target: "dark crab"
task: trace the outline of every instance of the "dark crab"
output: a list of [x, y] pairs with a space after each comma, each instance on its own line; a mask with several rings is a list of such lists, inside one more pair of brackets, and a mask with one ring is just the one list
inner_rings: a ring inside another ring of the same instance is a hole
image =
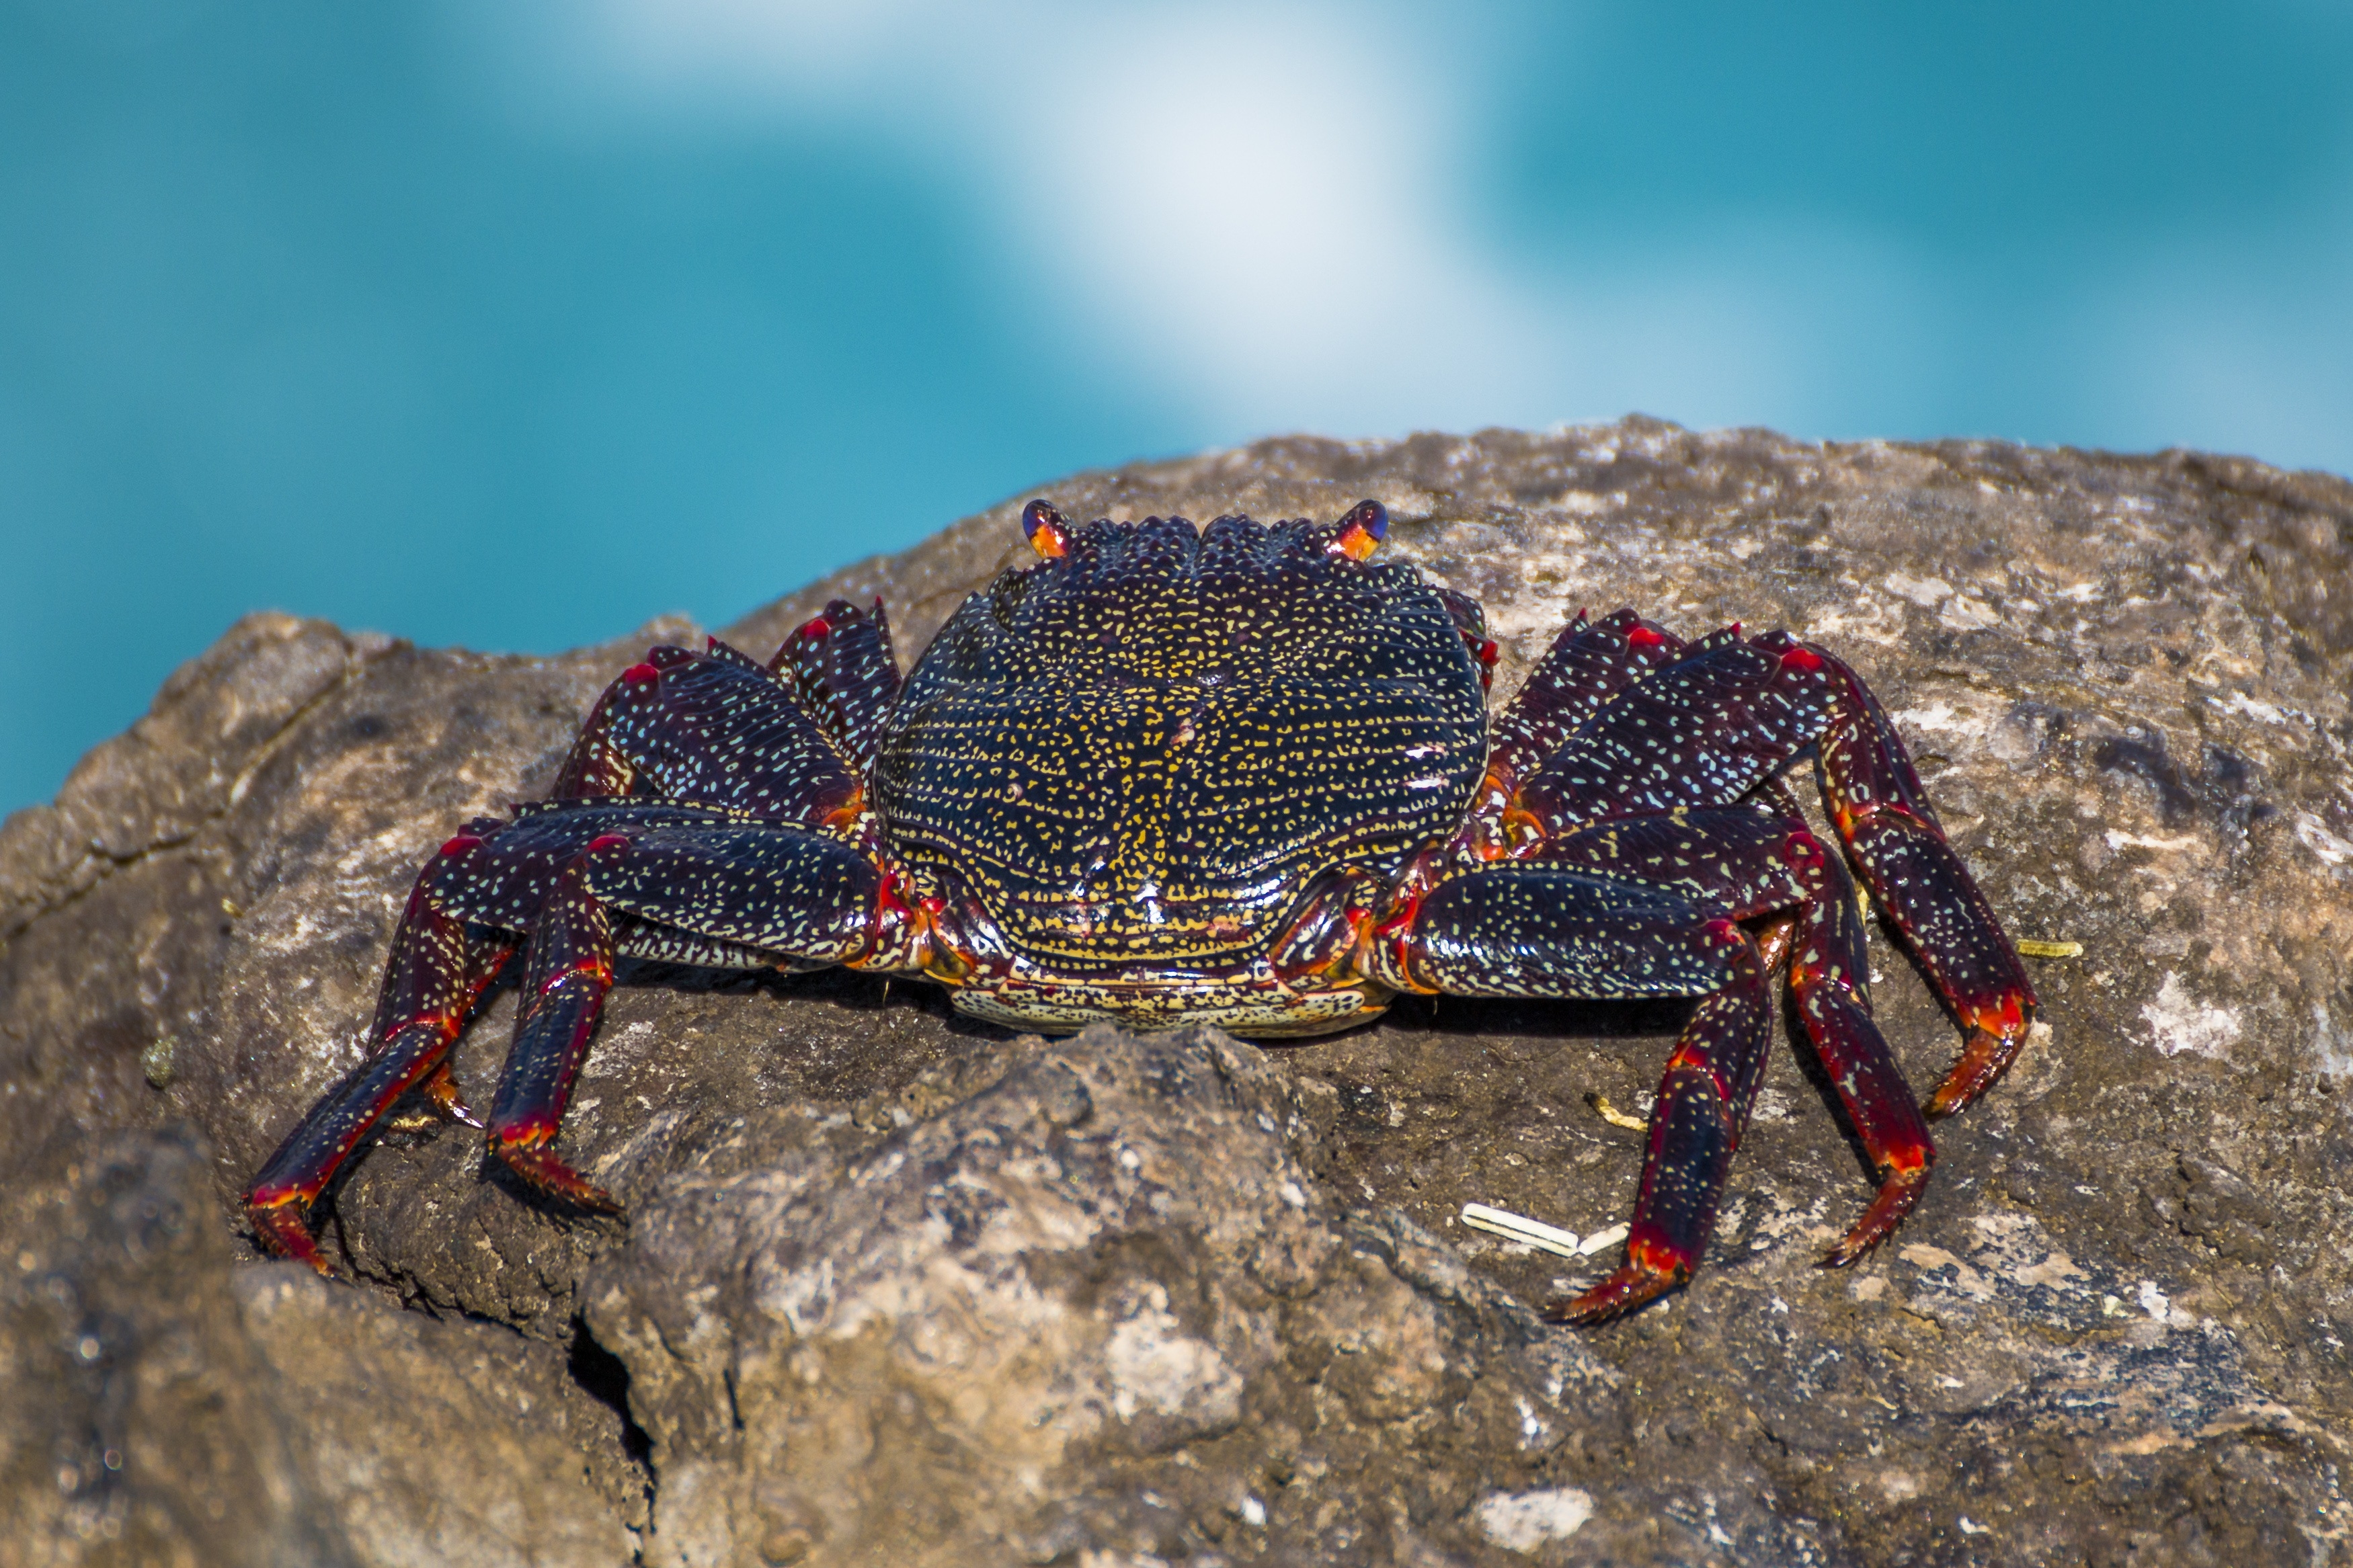
[[[1663, 1073], [1623, 1263], [1556, 1313], [1586, 1323], [1619, 1314], [1686, 1280], [1699, 1260], [1767, 1059], [1777, 973], [1880, 1179], [1875, 1199], [1824, 1262], [1849, 1263], [1887, 1237], [1923, 1193], [1934, 1155], [1926, 1121], [1873, 1019], [1854, 867], [1963, 1030], [1966, 1042], [1926, 1113], [1957, 1111], [1998, 1079], [2023, 1040], [2036, 1001], [2012, 946], [1941, 831], [1903, 745], [1872, 693], [1837, 657], [1777, 631], [1750, 638], [1736, 626], [1688, 642], [1628, 611], [1566, 626], [1509, 708], [1490, 726], [1483, 694], [1495, 655], [1476, 604], [1373, 556], [1388, 519], [1368, 500], [1333, 525], [1170, 519], [1071, 527], [1040, 500], [1022, 520], [1040, 560], [970, 596], [901, 682], [882, 609], [833, 603], [763, 665], [714, 639], [702, 653], [658, 647], [604, 692], [545, 800], [468, 824], [421, 871], [395, 938], [365, 1060], [314, 1106], [255, 1179], [246, 1203], [264, 1244], [322, 1267], [307, 1210], [385, 1110], [413, 1086], [467, 1121], [448, 1055], [482, 990], [519, 948], [525, 974], [512, 1049], [484, 1129], [491, 1152], [539, 1189], [592, 1211], [618, 1207], [556, 1152], [560, 1123], [619, 955], [737, 968], [847, 966], [935, 981], [970, 1015], [1047, 1032], [1111, 1018], [1144, 1029], [1203, 1020], [1252, 1037], [1309, 1036], [1372, 1018], [1398, 994], [1697, 1000]], [[1810, 833], [1781, 775], [1809, 754], [1842, 855]]]

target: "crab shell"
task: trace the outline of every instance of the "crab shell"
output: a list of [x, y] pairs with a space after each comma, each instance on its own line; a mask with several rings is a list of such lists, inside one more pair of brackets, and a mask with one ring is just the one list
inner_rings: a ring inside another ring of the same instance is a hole
[[1440, 595], [1409, 564], [1360, 559], [1351, 524], [1261, 523], [1229, 515], [1198, 531], [1181, 518], [1094, 523], [1060, 534], [1056, 552], [971, 595], [922, 655], [882, 731], [871, 781], [883, 846], [937, 916], [946, 963], [928, 965], [962, 1011], [1012, 1026], [1060, 1033], [1105, 1017], [1144, 1029], [1201, 1021], [1255, 1037], [1321, 1034], [1379, 1014], [1395, 992], [1370, 974], [1328, 964], [1302, 973], [1299, 943], [1279, 941], [1318, 906], [1309, 889], [1334, 879], [1388, 881], [1416, 851], [1450, 837], [1461, 823], [1485, 766], [1483, 634], [1469, 601]]

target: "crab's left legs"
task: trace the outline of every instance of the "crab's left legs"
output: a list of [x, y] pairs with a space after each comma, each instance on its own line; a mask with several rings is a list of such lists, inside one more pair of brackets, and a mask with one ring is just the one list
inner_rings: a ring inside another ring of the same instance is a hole
[[1650, 1121], [1648, 1147], [1623, 1264], [1601, 1285], [1556, 1310], [1571, 1321], [1592, 1322], [1613, 1317], [1680, 1285], [1697, 1268], [1770, 1047], [1770, 1005], [1765, 964], [1755, 942], [1735, 923], [1672, 890], [1571, 868], [1522, 864], [1477, 871], [1441, 883], [1401, 919], [1387, 921], [1366, 958], [1375, 975], [1397, 989], [1476, 995], [1695, 996], [1699, 999], [1669, 1058]]
[[1853, 886], [1841, 861], [1794, 815], [1738, 807], [1624, 819], [1590, 828], [1545, 847], [1530, 864], [1586, 868], [1666, 887], [1746, 920], [1787, 910], [1795, 913], [1781, 931], [1788, 989], [1805, 1039], [1836, 1091], [1881, 1184], [1870, 1207], [1821, 1261], [1831, 1268], [1853, 1262], [1889, 1236], [1924, 1193], [1936, 1156], [1926, 1121], [1871, 1011], [1866, 946]]
[[1766, 959], [1736, 921], [1795, 911], [1777, 938], [1808, 1044], [1824, 1066], [1881, 1179], [1873, 1205], [1824, 1262], [1848, 1263], [1883, 1239], [1919, 1198], [1935, 1157], [1926, 1123], [1870, 1012], [1862, 938], [1851, 885], [1837, 859], [1801, 823], [1749, 806], [1620, 818], [1543, 846], [1519, 860], [1446, 879], [1380, 924], [1366, 963], [1382, 980], [1399, 988], [1478, 994], [1701, 997], [1665, 1068], [1651, 1117], [1644, 1172], [1622, 1266], [1599, 1286], [1554, 1309], [1569, 1321], [1598, 1322], [1677, 1286], [1697, 1267], [1762, 1073], [1770, 1028]]

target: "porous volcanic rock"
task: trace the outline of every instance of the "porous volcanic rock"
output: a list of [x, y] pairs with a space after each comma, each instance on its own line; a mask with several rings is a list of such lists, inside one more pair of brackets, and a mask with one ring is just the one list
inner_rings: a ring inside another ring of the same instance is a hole
[[[1632, 605], [1680, 629], [1788, 625], [1845, 653], [1894, 713], [1961, 850], [2014, 935], [2083, 944], [2080, 957], [2031, 960], [2047, 1027], [1983, 1103], [1941, 1129], [1936, 1184], [1893, 1244], [1850, 1271], [1811, 1267], [1869, 1190], [1822, 1086], [1778, 1051], [1704, 1269], [1685, 1293], [1597, 1332], [1544, 1327], [1528, 1305], [1600, 1268], [1504, 1246], [1458, 1224], [1471, 1200], [1592, 1233], [1630, 1208], [1642, 1142], [1596, 1107], [1644, 1108], [1678, 1012], [1609, 1004], [1404, 1003], [1377, 1026], [1266, 1052], [1207, 1032], [1039, 1041], [959, 1018], [934, 988], [841, 973], [723, 977], [642, 964], [613, 993], [565, 1144], [631, 1206], [627, 1221], [586, 1221], [522, 1192], [461, 1128], [404, 1111], [321, 1207], [326, 1247], [353, 1283], [317, 1284], [255, 1257], [234, 1193], [316, 1095], [357, 1059], [387, 940], [413, 871], [458, 822], [543, 790], [595, 693], [646, 642], [693, 636], [682, 622], [554, 659], [427, 651], [282, 616], [253, 616], [168, 683], [149, 717], [87, 758], [58, 800], [0, 826], [0, 1443], [11, 1562], [396, 1561], [417, 1541], [530, 1561], [661, 1563], [2322, 1563], [2353, 1554], [2341, 1474], [2353, 1420], [2353, 485], [2190, 453], [2129, 458], [1982, 443], [1817, 445], [1631, 420], [1607, 427], [1355, 444], [1294, 438], [1038, 487], [1069, 515], [1332, 516], [1366, 494], [1391, 509], [1389, 552], [1482, 600], [1504, 652], [1498, 702], [1575, 610]], [[761, 656], [828, 596], [883, 595], [911, 655], [968, 590], [1027, 554], [1014, 516], [1023, 496], [769, 605], [723, 634]], [[1874, 931], [1880, 1019], [1916, 1084], [1941, 1072], [1955, 1035], [1905, 958]], [[508, 988], [459, 1047], [460, 1082], [486, 1099], [514, 1011]], [[225, 1493], [260, 1545], [209, 1556]]]

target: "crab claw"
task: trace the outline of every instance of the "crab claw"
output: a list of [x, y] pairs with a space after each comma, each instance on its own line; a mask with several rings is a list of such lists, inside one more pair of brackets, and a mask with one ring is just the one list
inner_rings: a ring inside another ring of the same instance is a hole
[[1070, 544], [1067, 523], [1063, 516], [1042, 499], [1033, 499], [1022, 509], [1021, 522], [1026, 536], [1039, 558], [1047, 560], [1061, 560], [1069, 553]]

